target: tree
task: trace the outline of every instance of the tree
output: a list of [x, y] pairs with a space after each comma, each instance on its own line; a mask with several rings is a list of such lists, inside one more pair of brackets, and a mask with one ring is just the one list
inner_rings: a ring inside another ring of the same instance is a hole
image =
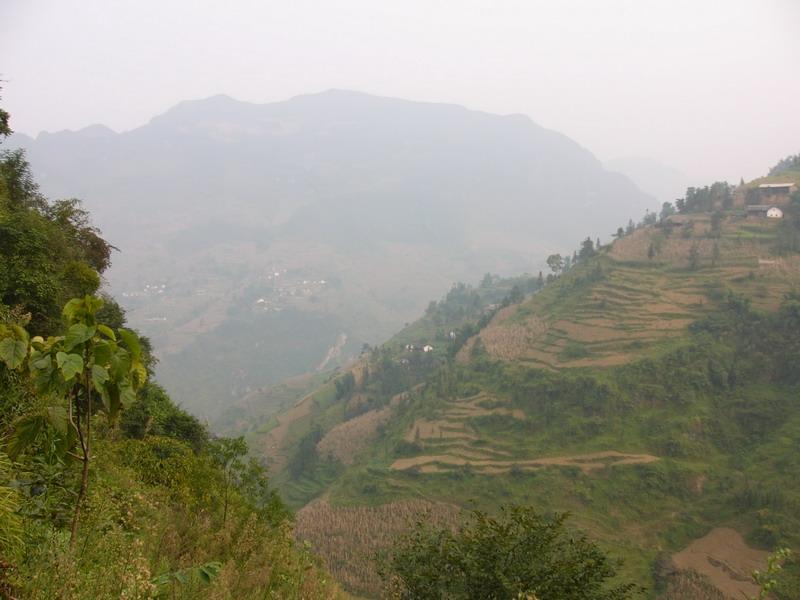
[[68, 329], [63, 335], [52, 336], [45, 340], [40, 335], [31, 339], [23, 327], [0, 325], [0, 360], [10, 370], [27, 370], [33, 379], [37, 395], [45, 399], [51, 398], [55, 401], [39, 411], [26, 414], [16, 421], [9, 443], [9, 454], [13, 459], [34, 442], [48, 428], [55, 429], [57, 445], [64, 455], [81, 462], [81, 475], [70, 530], [70, 546], [74, 547], [83, 503], [89, 487], [89, 476], [92, 457], [92, 420], [98, 412], [103, 413], [111, 427], [115, 427], [121, 410], [134, 401], [136, 390], [146, 381], [147, 373], [138, 337], [134, 332], [119, 328], [116, 332], [95, 318], [103, 303], [102, 299], [91, 296], [70, 300], [62, 312]]
[[632, 219], [629, 219], [629, 221], [626, 228], [626, 235], [628, 235], [632, 234], [635, 230], [635, 225]]
[[541, 270], [540, 270], [538, 274], [537, 281], [537, 289], [542, 289], [540, 288], [544, 287], [544, 283], [543, 274]]
[[558, 273], [563, 267], [564, 262], [562, 256], [559, 254], [552, 254], [547, 257], [546, 262], [552, 271], [554, 275]]
[[509, 304], [516, 304], [521, 302], [524, 298], [524, 294], [521, 289], [518, 285], [514, 285], [511, 290], [508, 297]]
[[625, 236], [625, 232], [623, 228], [622, 227], [618, 227], [617, 232], [611, 236], [615, 238], [620, 239]]
[[675, 213], [675, 209], [671, 202], [663, 202], [660, 214], [660, 220], [664, 220]]
[[650, 243], [648, 249], [647, 255], [649, 260], [651, 260], [655, 257], [656, 253], [656, 251], [655, 247], [653, 243]]
[[780, 583], [779, 578], [784, 563], [792, 557], [792, 551], [787, 548], [780, 548], [767, 557], [767, 568], [764, 572], [756, 570], [751, 574], [754, 582], [759, 588], [758, 595], [748, 600], [765, 600], [773, 596], [773, 592], [782, 590], [777, 589]]
[[716, 267], [720, 259], [720, 251], [718, 242], [715, 242], [713, 246], [712, 253], [712, 266]]
[[584, 260], [591, 257], [595, 255], [595, 247], [593, 242], [590, 237], [587, 237], [581, 244], [578, 256], [580, 260]]
[[221, 438], [214, 440], [210, 447], [211, 454], [218, 465], [222, 468], [224, 481], [223, 490], [223, 526], [226, 522], [228, 510], [230, 489], [245, 469], [245, 465], [241, 458], [247, 455], [248, 449], [244, 438], [240, 436], [235, 438]]
[[710, 221], [710, 230], [711, 236], [717, 238], [721, 236], [722, 223], [724, 219], [724, 214], [720, 211], [716, 211], [712, 213]]
[[699, 248], [697, 244], [693, 244], [690, 249], [688, 258], [690, 270], [698, 270], [700, 262], [700, 257]]
[[505, 506], [496, 518], [480, 511], [472, 511], [454, 532], [449, 526], [435, 527], [421, 522], [408, 534], [397, 542], [382, 564], [381, 573], [391, 597], [405, 599], [482, 599], [538, 598], [549, 600], [622, 600], [634, 597], [638, 592], [634, 584], [613, 581], [617, 574], [616, 564], [591, 541], [584, 536], [572, 533], [565, 527], [566, 515], [558, 514], [551, 518], [543, 517], [530, 507]]
[[[9, 120], [10, 116], [8, 112], [0, 107], [0, 138], [4, 138], [10, 135], [12, 131], [9, 125]], [[0, 90], [2, 89], [0, 86]]]

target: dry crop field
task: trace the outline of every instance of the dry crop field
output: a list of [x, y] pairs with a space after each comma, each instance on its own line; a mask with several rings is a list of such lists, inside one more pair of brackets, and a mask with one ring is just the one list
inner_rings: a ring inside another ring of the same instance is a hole
[[[478, 336], [491, 356], [507, 360], [516, 360], [548, 370], [573, 367], [609, 367], [628, 363], [656, 347], [682, 336], [689, 325], [723, 299], [726, 288], [745, 295], [760, 309], [775, 309], [786, 294], [800, 287], [800, 256], [776, 257], [771, 254], [777, 223], [730, 217], [723, 225], [719, 238], [704, 237], [708, 217], [698, 215], [691, 237], [685, 237], [677, 230], [668, 235], [656, 227], [643, 228], [615, 242], [603, 258], [603, 276], [577, 293], [559, 295], [559, 286], [575, 281], [573, 272], [566, 274], [561, 282], [547, 288], [519, 307], [499, 313]], [[698, 268], [690, 268], [689, 256], [694, 247], [698, 256]], [[461, 351], [460, 360], [466, 360], [474, 343], [474, 339]], [[648, 249], [658, 247], [656, 255], [649, 260]]]
[[429, 523], [436, 525], [456, 524], [459, 509], [453, 505], [419, 500], [396, 502], [379, 506], [336, 507], [323, 500], [318, 500], [309, 504], [296, 514], [296, 536], [298, 540], [309, 542], [338, 582], [354, 592], [376, 596], [381, 592], [381, 583], [376, 570], [378, 553], [385, 550], [419, 518], [424, 516]]

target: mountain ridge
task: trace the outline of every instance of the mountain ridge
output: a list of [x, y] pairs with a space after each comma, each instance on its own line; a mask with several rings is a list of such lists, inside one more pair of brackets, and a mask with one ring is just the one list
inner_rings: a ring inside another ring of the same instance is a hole
[[[202, 415], [214, 417], [231, 400], [314, 367], [342, 332], [349, 341], [341, 356], [345, 362], [364, 344], [383, 340], [422, 309], [429, 298], [442, 294], [452, 281], [489, 270], [507, 274], [540, 268], [535, 258], [560, 249], [564, 239], [576, 239], [587, 230], [603, 236], [652, 201], [623, 176], [605, 171], [599, 161], [580, 145], [519, 115], [497, 116], [456, 106], [377, 97], [357, 92], [330, 91], [267, 104], [244, 103], [223, 95], [179, 104], [134, 130], [112, 134], [102, 128], [43, 135], [34, 140], [18, 137], [48, 197], [82, 197], [106, 237], [121, 250], [107, 276], [112, 291], [126, 307], [132, 323], [150, 336], [161, 351], [160, 377], [178, 402]], [[193, 371], [192, 347], [208, 332], [227, 325], [253, 333], [251, 353], [235, 362], [225, 358], [213, 378]], [[261, 369], [255, 353], [266, 344], [272, 357], [297, 344], [285, 324], [321, 322], [333, 339], [311, 340], [277, 371]], [[256, 300], [275, 294], [275, 308], [293, 310], [265, 315], [255, 309]]]

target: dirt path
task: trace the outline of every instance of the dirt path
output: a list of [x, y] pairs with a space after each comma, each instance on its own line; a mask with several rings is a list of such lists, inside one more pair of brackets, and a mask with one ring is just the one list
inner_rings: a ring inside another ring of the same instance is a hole
[[763, 569], [766, 564], [767, 552], [750, 548], [736, 530], [728, 528], [715, 528], [705, 536], [696, 540], [672, 557], [674, 563], [680, 570], [691, 570], [707, 577], [714, 586], [730, 598], [755, 597], [759, 588], [752, 582], [751, 573], [757, 569]]
[[443, 467], [450, 466], [455, 467], [469, 465], [481, 472], [492, 474], [504, 473], [512, 468], [541, 468], [549, 466], [568, 466], [577, 467], [585, 473], [612, 466], [650, 463], [659, 460], [656, 456], [644, 454], [626, 454], [611, 450], [607, 451], [579, 455], [552, 457], [545, 457], [537, 459], [512, 461], [513, 460], [471, 459], [450, 454], [429, 455], [398, 459], [389, 467], [394, 470], [405, 470], [415, 467], [426, 467], [422, 472], [439, 472]]

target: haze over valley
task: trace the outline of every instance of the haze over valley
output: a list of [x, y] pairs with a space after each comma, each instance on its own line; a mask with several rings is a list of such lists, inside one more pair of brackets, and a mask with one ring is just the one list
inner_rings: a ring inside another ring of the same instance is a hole
[[800, 76], [800, 3], [796, 0], [613, 0], [264, 1], [4, 0], [0, 3], [0, 600], [800, 600]]
[[[359, 353], [363, 344], [381, 343], [458, 280], [476, 282], [486, 271], [506, 275], [547, 269], [543, 259], [552, 252], [565, 252], [587, 234], [607, 240], [618, 224], [657, 207], [657, 202], [620, 173], [607, 171], [591, 153], [573, 141], [520, 115], [498, 116], [451, 106], [377, 97], [355, 92], [334, 90], [263, 106], [221, 96], [181, 103], [141, 128], [118, 134], [98, 125], [75, 132], [42, 133], [34, 139], [17, 133], [8, 143], [24, 148], [45, 193], [51, 197], [81, 197], [104, 235], [118, 248], [106, 278], [135, 326], [152, 338], [159, 359], [158, 376], [178, 401], [199, 415], [215, 418], [229, 402], [254, 390], [318, 368], [345, 364]], [[212, 366], [199, 359], [213, 339], [219, 353]], [[338, 348], [323, 365], [331, 347]]]

